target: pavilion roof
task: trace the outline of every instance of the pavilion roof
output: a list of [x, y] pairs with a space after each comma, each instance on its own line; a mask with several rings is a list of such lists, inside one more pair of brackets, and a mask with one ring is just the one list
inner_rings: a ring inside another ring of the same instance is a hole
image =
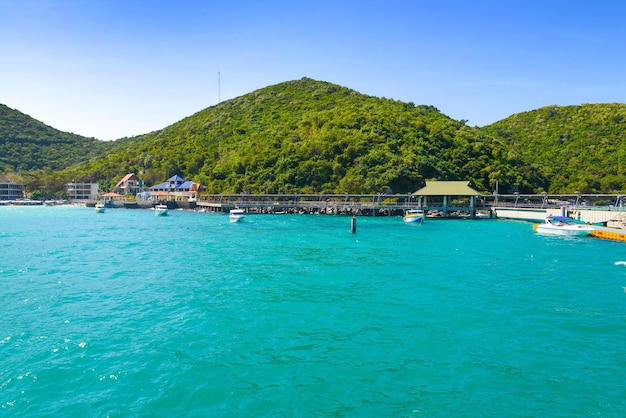
[[469, 187], [469, 181], [426, 181], [426, 186], [413, 193], [413, 195], [422, 196], [472, 196], [481, 195], [477, 191]]

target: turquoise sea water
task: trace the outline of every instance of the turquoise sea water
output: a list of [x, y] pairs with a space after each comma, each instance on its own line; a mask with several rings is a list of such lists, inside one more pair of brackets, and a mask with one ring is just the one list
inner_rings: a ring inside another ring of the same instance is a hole
[[615, 262], [626, 260], [626, 244], [589, 238], [568, 239], [537, 236], [528, 223], [492, 220], [468, 221], [427, 220], [422, 226], [404, 224], [400, 218], [357, 218], [357, 233], [350, 233], [350, 218], [308, 215], [248, 215], [243, 223], [230, 224], [226, 215], [172, 211], [168, 217], [155, 217], [151, 211], [118, 209], [99, 214], [85, 207], [0, 207], [0, 306], [0, 416], [336, 416], [381, 417], [447, 416], [462, 417], [559, 416], [622, 417], [626, 412], [626, 292], [626, 266]]

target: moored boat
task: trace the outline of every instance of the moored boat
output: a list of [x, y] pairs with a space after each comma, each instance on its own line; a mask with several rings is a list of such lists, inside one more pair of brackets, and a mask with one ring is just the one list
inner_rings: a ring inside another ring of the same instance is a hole
[[168, 209], [167, 205], [161, 204], [157, 204], [153, 209], [156, 216], [166, 216], [168, 213]]
[[422, 223], [424, 220], [425, 215], [423, 210], [417, 209], [411, 209], [407, 210], [403, 218], [404, 222], [409, 223]]
[[95, 206], [95, 212], [98, 213], [104, 213], [105, 211], [105, 205], [102, 203], [97, 203]]
[[230, 210], [229, 217], [230, 222], [238, 222], [242, 220], [245, 218], [245, 214], [243, 209], [239, 209], [238, 208]]
[[535, 232], [545, 235], [574, 236], [586, 236], [591, 234], [595, 229], [590, 225], [578, 223], [573, 219], [566, 216], [548, 216], [543, 224], [534, 225]]

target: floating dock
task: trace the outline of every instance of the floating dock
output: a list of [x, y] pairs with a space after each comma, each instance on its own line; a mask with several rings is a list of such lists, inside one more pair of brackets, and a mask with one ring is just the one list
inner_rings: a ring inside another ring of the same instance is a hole
[[609, 228], [605, 227], [598, 227], [594, 226], [595, 230], [591, 235], [595, 237], [608, 240], [626, 242], [626, 230], [622, 229]]

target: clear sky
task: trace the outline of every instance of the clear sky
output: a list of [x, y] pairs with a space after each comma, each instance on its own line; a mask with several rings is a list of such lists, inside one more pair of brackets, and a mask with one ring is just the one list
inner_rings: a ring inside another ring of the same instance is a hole
[[586, 103], [625, 103], [626, 97], [626, 1], [612, 0], [281, 0], [0, 0], [0, 102], [58, 129], [106, 141], [156, 131], [205, 108], [273, 84], [306, 77], [342, 85], [365, 94], [434, 106], [451, 118], [468, 120], [468, 125], [484, 126], [514, 114], [550, 105], [576, 105]]

